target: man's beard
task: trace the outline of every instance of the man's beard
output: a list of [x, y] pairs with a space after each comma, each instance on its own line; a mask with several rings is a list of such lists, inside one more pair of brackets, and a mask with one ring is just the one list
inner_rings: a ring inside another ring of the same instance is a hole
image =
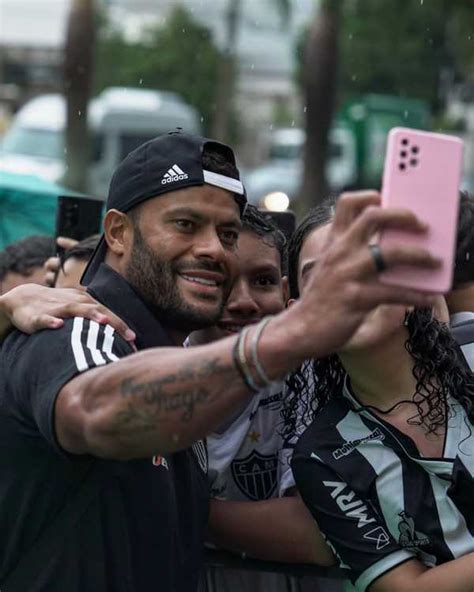
[[[227, 274], [218, 263], [203, 261], [197, 262], [191, 266], [177, 266], [166, 260], [160, 259], [148, 246], [139, 229], [134, 227], [134, 240], [130, 260], [125, 271], [125, 276], [128, 282], [132, 285], [154, 315], [159, 319], [160, 323], [173, 329], [188, 333], [192, 331], [208, 327], [216, 323], [222, 314], [225, 302], [224, 291], [220, 303], [216, 302], [214, 311], [211, 309], [204, 311], [186, 302], [180, 294], [177, 283], [178, 273], [185, 273], [186, 269], [215, 271], [221, 273]], [[204, 301], [215, 300], [203, 294], [199, 297]]]

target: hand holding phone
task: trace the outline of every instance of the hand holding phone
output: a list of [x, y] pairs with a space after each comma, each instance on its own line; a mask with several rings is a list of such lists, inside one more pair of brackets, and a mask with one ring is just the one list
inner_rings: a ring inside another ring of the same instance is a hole
[[463, 148], [463, 142], [456, 137], [404, 128], [393, 128], [389, 133], [382, 185], [382, 207], [409, 209], [428, 225], [428, 230], [425, 234], [417, 235], [407, 232], [387, 229], [381, 233], [379, 241], [381, 247], [402, 243], [424, 248], [443, 262], [438, 270], [420, 270], [405, 266], [398, 266], [380, 273], [380, 281], [389, 284], [407, 287], [434, 293], [445, 293], [451, 288], [453, 272]]

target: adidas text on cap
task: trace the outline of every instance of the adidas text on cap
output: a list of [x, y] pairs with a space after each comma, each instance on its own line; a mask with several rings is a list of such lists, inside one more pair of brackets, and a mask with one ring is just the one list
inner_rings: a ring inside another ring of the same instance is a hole
[[[225, 144], [199, 136], [176, 132], [170, 132], [147, 142], [129, 154], [118, 166], [111, 180], [106, 206], [106, 210], [113, 209], [126, 212], [142, 202], [165, 193], [188, 187], [210, 184], [232, 192], [242, 215], [247, 203], [245, 190], [240, 180], [238, 171], [235, 165], [235, 157], [231, 148]], [[204, 169], [203, 164], [203, 154], [208, 151], [217, 153], [235, 168], [235, 177]], [[105, 258], [106, 246], [103, 234], [98, 245], [82, 276], [81, 283], [87, 285]]]

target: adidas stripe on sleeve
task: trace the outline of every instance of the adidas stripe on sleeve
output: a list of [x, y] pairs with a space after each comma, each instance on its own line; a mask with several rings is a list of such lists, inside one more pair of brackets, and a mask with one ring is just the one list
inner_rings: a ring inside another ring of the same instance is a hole
[[42, 331], [31, 336], [22, 335], [14, 336], [8, 346], [9, 371], [6, 380], [7, 393], [15, 405], [19, 406], [22, 414], [31, 419], [39, 432], [57, 451], [62, 452], [56, 441], [54, 426], [54, 404], [61, 389], [77, 375], [91, 369], [115, 362], [121, 358], [133, 353], [131, 346], [118, 335], [110, 325], [100, 325], [96, 322], [77, 317], [66, 320], [63, 327], [57, 330]]

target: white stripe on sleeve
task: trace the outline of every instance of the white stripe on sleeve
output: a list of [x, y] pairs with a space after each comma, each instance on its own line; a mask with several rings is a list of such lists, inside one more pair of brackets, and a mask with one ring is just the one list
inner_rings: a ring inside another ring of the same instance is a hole
[[73, 329], [71, 335], [71, 343], [74, 356], [77, 368], [81, 372], [88, 368], [88, 364], [85, 355], [81, 340], [81, 336], [83, 327], [83, 323], [84, 319], [80, 317], [75, 317], [73, 324]]
[[99, 324], [95, 321], [90, 320], [89, 329], [87, 337], [87, 348], [90, 350], [93, 361], [97, 366], [104, 365], [106, 361], [97, 347], [99, 328]]
[[111, 361], [115, 361], [120, 360], [112, 351], [114, 340], [114, 329], [110, 325], [106, 325], [104, 333], [103, 352], [107, 357]]

